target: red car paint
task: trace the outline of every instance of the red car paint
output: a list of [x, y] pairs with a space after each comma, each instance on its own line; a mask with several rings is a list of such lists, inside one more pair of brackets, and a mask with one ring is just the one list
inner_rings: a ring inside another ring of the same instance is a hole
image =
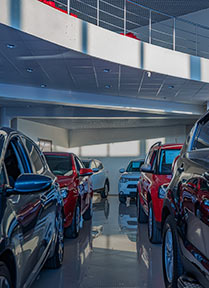
[[153, 173], [141, 172], [141, 176], [137, 186], [139, 195], [140, 202], [146, 215], [148, 215], [148, 205], [150, 200], [152, 200], [154, 216], [156, 221], [160, 224], [162, 215], [161, 215], [163, 204], [164, 199], [159, 199], [158, 193], [160, 186], [166, 183], [170, 182], [172, 177], [171, 172], [168, 174], [163, 174], [159, 172], [159, 163], [161, 151], [168, 150], [179, 150], [179, 154], [183, 144], [169, 144], [167, 145], [160, 145], [151, 147], [147, 157], [146, 156], [145, 162], [155, 166], [153, 167], [154, 171]]
[[[78, 157], [75, 154], [71, 153], [49, 152], [45, 152], [44, 154], [47, 160], [49, 167], [53, 173], [57, 176], [57, 182], [61, 189], [67, 189], [67, 197], [63, 199], [64, 203], [64, 216], [65, 214], [64, 226], [65, 228], [70, 226], [72, 222], [75, 208], [77, 201], [80, 201], [81, 209], [81, 216], [87, 210], [92, 200], [93, 192], [90, 177], [81, 175], [88, 173], [93, 173], [91, 169], [87, 169], [81, 166], [79, 173], [76, 164], [76, 159], [78, 159], [82, 165], [82, 163]], [[61, 156], [67, 159], [67, 157], [72, 164], [72, 172], [68, 175], [58, 175], [59, 173], [52, 169], [52, 164], [50, 164], [49, 157], [53, 155], [56, 159]]]

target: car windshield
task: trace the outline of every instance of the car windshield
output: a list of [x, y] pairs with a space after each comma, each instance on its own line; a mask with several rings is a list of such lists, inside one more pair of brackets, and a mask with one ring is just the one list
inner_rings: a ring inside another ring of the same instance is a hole
[[159, 174], [163, 174], [167, 175], [172, 174], [172, 164], [175, 158], [179, 155], [181, 150], [179, 149], [173, 149], [168, 150], [162, 149], [161, 152], [160, 156], [159, 169]]
[[89, 168], [90, 162], [91, 161], [82, 161], [84, 165], [85, 168]]
[[70, 156], [52, 155], [45, 155], [47, 161], [50, 169], [56, 176], [69, 176], [73, 173], [72, 168], [72, 160]]
[[140, 168], [143, 163], [142, 161], [131, 161], [128, 166], [126, 170], [126, 172], [140, 172]]

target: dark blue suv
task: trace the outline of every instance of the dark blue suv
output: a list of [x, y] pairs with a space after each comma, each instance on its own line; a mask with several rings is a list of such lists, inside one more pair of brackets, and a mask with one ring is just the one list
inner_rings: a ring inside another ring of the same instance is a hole
[[2, 128], [0, 131], [0, 287], [20, 288], [30, 286], [44, 264], [51, 268], [56, 268], [60, 267], [63, 261], [64, 250], [63, 231], [63, 203], [59, 188], [55, 182], [55, 177], [50, 171], [44, 157], [35, 143], [27, 137], [19, 133], [8, 128]]

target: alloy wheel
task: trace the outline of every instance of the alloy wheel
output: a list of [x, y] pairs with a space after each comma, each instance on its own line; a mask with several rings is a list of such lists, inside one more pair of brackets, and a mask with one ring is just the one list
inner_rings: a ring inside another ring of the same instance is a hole
[[167, 229], [165, 236], [164, 254], [164, 259], [166, 275], [167, 279], [169, 283], [172, 283], [173, 277], [174, 258], [173, 251], [173, 239], [172, 232], [170, 228]]

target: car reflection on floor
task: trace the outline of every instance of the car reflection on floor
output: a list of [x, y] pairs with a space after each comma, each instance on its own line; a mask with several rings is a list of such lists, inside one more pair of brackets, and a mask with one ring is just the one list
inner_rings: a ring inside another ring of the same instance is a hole
[[98, 196], [94, 197], [93, 216], [93, 221], [84, 222], [84, 226], [78, 238], [73, 240], [65, 239], [65, 252], [64, 265], [58, 271], [50, 270], [43, 270], [37, 280], [31, 288], [39, 288], [47, 286], [62, 288], [106, 288], [115, 287], [146, 288], [164, 287], [161, 268], [161, 247], [150, 244], [147, 237], [147, 225], [142, 225], [138, 228], [136, 214], [136, 206], [135, 202], [129, 202], [119, 205], [118, 198], [114, 196], [109, 196], [108, 199], [102, 199]]

